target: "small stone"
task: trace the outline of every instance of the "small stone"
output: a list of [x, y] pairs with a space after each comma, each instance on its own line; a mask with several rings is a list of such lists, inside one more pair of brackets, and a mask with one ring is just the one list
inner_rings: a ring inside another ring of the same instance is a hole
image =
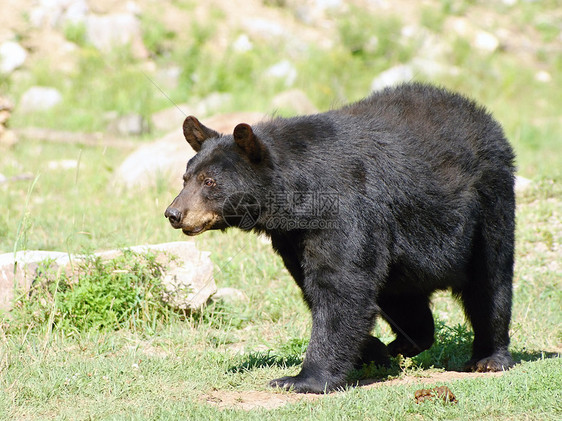
[[475, 47], [480, 50], [486, 52], [491, 53], [498, 49], [500, 44], [498, 39], [492, 34], [482, 30], [478, 30], [474, 35], [474, 40], [473, 42]]
[[102, 52], [107, 53], [116, 47], [121, 47], [130, 44], [134, 55], [139, 58], [144, 58], [148, 57], [148, 53], [142, 42], [142, 34], [139, 20], [135, 15], [126, 13], [117, 13], [103, 16], [89, 14], [85, 22], [86, 28], [86, 39]]
[[82, 23], [86, 20], [87, 15], [89, 11], [89, 8], [86, 0], [73, 0], [66, 9], [62, 18], [64, 24], [74, 24], [74, 25]]
[[130, 13], [137, 16], [141, 15], [142, 11], [141, 7], [135, 2], [130, 0], [126, 2], [125, 9]]
[[78, 167], [78, 161], [76, 160], [59, 160], [55, 161], [49, 161], [47, 165], [48, 169], [53, 170], [67, 170], [74, 169]]
[[552, 78], [552, 76], [548, 72], [541, 70], [535, 74], [535, 80], [536, 80], [543, 83], [547, 83], [551, 82]]
[[8, 41], [0, 44], [0, 73], [7, 74], [12, 72], [23, 65], [27, 57], [27, 51], [16, 42], [12, 41]]
[[234, 51], [239, 52], [241, 53], [250, 51], [253, 49], [253, 45], [249, 38], [247, 34], [241, 34], [234, 42], [232, 46], [233, 46]]
[[115, 133], [126, 136], [137, 136], [149, 132], [149, 126], [147, 122], [142, 115], [138, 114], [128, 114], [130, 115], [121, 116], [110, 122], [108, 130]]
[[0, 97], [0, 111], [12, 111], [13, 109], [13, 103], [8, 99], [4, 97]]
[[523, 192], [529, 189], [532, 185], [532, 180], [526, 178], [521, 176], [516, 176], [515, 185], [515, 190], [518, 194], [519, 193]]
[[341, 0], [316, 0], [313, 2], [316, 7], [322, 10], [335, 9], [341, 8], [344, 2]]
[[242, 22], [243, 27], [244, 27], [251, 31], [254, 36], [264, 39], [270, 39], [280, 37], [285, 37], [290, 33], [287, 29], [276, 21], [262, 18], [253, 18]]
[[18, 110], [23, 113], [28, 113], [38, 111], [45, 111], [50, 109], [59, 104], [62, 100], [62, 95], [57, 89], [50, 87], [34, 86], [25, 91], [23, 94], [18, 105]]
[[473, 47], [485, 53], [491, 53], [497, 50], [500, 45], [498, 38], [494, 35], [475, 26], [474, 23], [466, 18], [460, 17], [449, 17], [445, 24], [445, 31], [451, 31], [464, 38], [470, 42]]
[[411, 61], [411, 65], [412, 65], [416, 72], [419, 72], [431, 78], [435, 78], [446, 75], [457, 76], [461, 71], [457, 68], [436, 60], [428, 59], [420, 57], [416, 57]]
[[6, 148], [10, 148], [14, 146], [18, 141], [18, 139], [16, 135], [13, 131], [9, 130], [2, 130], [0, 134], [0, 147]]
[[292, 6], [295, 10], [296, 17], [304, 23], [308, 25], [312, 25], [315, 23], [326, 19], [327, 12], [335, 12], [342, 9], [345, 4], [342, 0], [314, 0], [312, 1], [293, 1]]
[[287, 60], [284, 60], [272, 66], [266, 70], [266, 75], [272, 77], [285, 80], [285, 86], [292, 86], [296, 80], [297, 76], [297, 70], [291, 62]]
[[371, 91], [377, 91], [386, 87], [396, 85], [405, 82], [411, 81], [414, 76], [414, 71], [411, 65], [398, 65], [384, 71], [377, 76], [373, 81], [371, 85]]
[[0, 110], [0, 125], [4, 125], [9, 119], [11, 115], [11, 113], [7, 110]]
[[247, 302], [248, 298], [244, 292], [238, 289], [229, 287], [225, 287], [223, 288], [219, 288], [216, 293], [212, 297], [212, 301], [220, 301], [226, 303], [231, 304], [239, 302]]

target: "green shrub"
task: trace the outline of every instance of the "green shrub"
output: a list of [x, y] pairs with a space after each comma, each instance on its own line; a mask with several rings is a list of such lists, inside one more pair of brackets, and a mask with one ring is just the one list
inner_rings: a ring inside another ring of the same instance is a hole
[[86, 46], [86, 28], [85, 24], [81, 22], [82, 23], [70, 23], [66, 25], [63, 30], [65, 38], [69, 41], [74, 43], [82, 47]]
[[11, 331], [32, 330], [44, 328], [52, 328], [66, 331], [115, 330], [122, 328], [132, 329], [150, 327], [157, 321], [168, 319], [170, 310], [162, 300], [163, 287], [161, 281], [163, 267], [152, 254], [143, 255], [125, 251], [122, 256], [104, 262], [98, 257], [89, 257], [70, 273], [57, 273], [53, 270], [51, 262], [45, 262], [41, 267], [29, 293], [21, 297], [16, 303], [9, 329]]

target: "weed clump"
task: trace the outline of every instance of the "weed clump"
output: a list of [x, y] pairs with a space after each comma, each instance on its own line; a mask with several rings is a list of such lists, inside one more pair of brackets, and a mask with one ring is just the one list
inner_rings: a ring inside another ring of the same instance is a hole
[[164, 268], [152, 254], [137, 254], [126, 250], [121, 256], [105, 261], [98, 257], [89, 256], [71, 270], [55, 270], [51, 262], [45, 262], [40, 268], [29, 292], [17, 299], [8, 324], [8, 332], [31, 331], [43, 328], [63, 330], [69, 332], [81, 332], [93, 329], [97, 330], [140, 329], [153, 326], [156, 322], [168, 319], [171, 310], [162, 299], [163, 287], [161, 280]]

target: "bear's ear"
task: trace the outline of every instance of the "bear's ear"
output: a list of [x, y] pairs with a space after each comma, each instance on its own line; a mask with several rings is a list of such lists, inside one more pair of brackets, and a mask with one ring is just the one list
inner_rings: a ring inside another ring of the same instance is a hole
[[183, 130], [184, 136], [187, 141], [196, 152], [200, 150], [202, 145], [204, 141], [210, 138], [215, 138], [220, 136], [219, 133], [203, 125], [198, 119], [193, 116], [188, 116], [184, 121], [183, 126]]
[[233, 135], [235, 143], [242, 149], [252, 162], [257, 163], [262, 160], [264, 153], [264, 146], [262, 143], [254, 133], [251, 126], [245, 123], [241, 123], [234, 128]]

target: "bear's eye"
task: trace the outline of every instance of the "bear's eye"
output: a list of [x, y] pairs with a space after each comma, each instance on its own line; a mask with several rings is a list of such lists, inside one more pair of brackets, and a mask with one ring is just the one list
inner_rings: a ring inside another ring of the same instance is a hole
[[214, 187], [216, 185], [216, 181], [214, 179], [210, 178], [205, 178], [203, 184], [208, 187]]

